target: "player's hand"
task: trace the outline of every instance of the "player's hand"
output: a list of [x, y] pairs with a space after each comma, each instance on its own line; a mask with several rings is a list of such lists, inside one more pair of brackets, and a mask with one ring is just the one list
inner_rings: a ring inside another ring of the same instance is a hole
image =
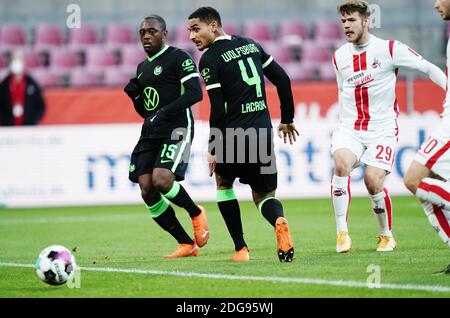
[[215, 155], [208, 154], [209, 173], [209, 176], [212, 177], [216, 167], [217, 160]]
[[294, 124], [295, 123], [287, 124], [283, 124], [281, 123], [278, 127], [278, 136], [283, 139], [283, 140], [286, 145], [287, 141], [287, 137], [288, 138], [291, 145], [296, 141], [296, 135], [299, 136], [299, 133], [296, 128]]
[[129, 82], [124, 88], [125, 93], [132, 99], [135, 100], [140, 94], [140, 89], [139, 80], [136, 78], [132, 78]]

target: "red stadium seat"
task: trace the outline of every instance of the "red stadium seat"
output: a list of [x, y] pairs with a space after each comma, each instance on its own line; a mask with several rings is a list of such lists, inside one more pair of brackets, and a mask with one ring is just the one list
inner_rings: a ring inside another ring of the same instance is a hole
[[35, 32], [35, 47], [39, 49], [44, 48], [59, 46], [63, 45], [63, 35], [62, 31], [59, 26], [51, 24], [41, 24], [36, 27]]
[[328, 63], [324, 62], [324, 63], [318, 65], [318, 73], [321, 80], [335, 80], [336, 78], [334, 67], [334, 66], [330, 60]]
[[239, 29], [235, 24], [228, 22], [225, 23], [224, 22], [222, 27], [225, 33], [229, 35], [238, 35], [240, 34]]
[[84, 68], [77, 68], [73, 69], [70, 73], [70, 77], [69, 82], [70, 86], [77, 87], [82, 87], [95, 86], [100, 84], [100, 80], [98, 75], [91, 72], [87, 69], [83, 67]]
[[133, 72], [131, 69], [119, 68], [115, 67], [117, 68], [110, 68], [105, 71], [104, 75], [103, 84], [107, 86], [117, 86], [124, 87], [132, 77], [135, 77], [135, 69]]
[[290, 48], [277, 42], [264, 42], [262, 46], [265, 52], [271, 55], [274, 59], [276, 61], [279, 63], [288, 63], [294, 61], [293, 54]]
[[117, 48], [125, 44], [133, 42], [133, 29], [129, 25], [117, 23], [111, 23], [106, 26], [105, 33], [104, 42], [108, 47]]
[[120, 50], [121, 60], [121, 64], [125, 66], [131, 66], [135, 68], [136, 68], [138, 64], [139, 64], [147, 58], [147, 55], [144, 50], [140, 44], [136, 45], [132, 44], [134, 45], [126, 45], [121, 47]]
[[318, 64], [324, 62], [330, 62], [332, 55], [332, 51], [330, 47], [327, 43], [323, 43], [315, 41], [305, 41], [301, 47], [301, 51], [300, 58], [302, 62], [314, 63]]
[[69, 71], [74, 67], [80, 66], [80, 62], [78, 54], [71, 50], [67, 48], [54, 48], [49, 51], [49, 67], [53, 73], [61, 75], [68, 75]]
[[290, 62], [292, 63], [287, 63], [282, 65], [286, 72], [289, 76], [292, 81], [299, 81], [312, 80], [316, 79], [315, 70], [315, 66], [309, 63]]
[[185, 22], [180, 22], [176, 27], [174, 41], [178, 43], [192, 43], [192, 42], [189, 38], [189, 32], [187, 28], [187, 23]]
[[102, 71], [111, 66], [117, 65], [115, 56], [113, 52], [101, 46], [93, 46], [87, 48], [85, 52], [86, 56], [85, 57], [85, 64], [91, 71], [95, 72]]
[[68, 45], [72, 47], [77, 49], [92, 45], [97, 44], [98, 38], [97, 31], [95, 27], [87, 24], [83, 24], [81, 28], [73, 28], [69, 30]]
[[291, 46], [299, 46], [304, 40], [308, 39], [308, 31], [307, 27], [305, 23], [299, 20], [284, 20], [280, 22], [278, 35], [279, 39], [283, 44]]
[[342, 38], [343, 37], [341, 24], [337, 21], [333, 19], [325, 19], [321, 20], [318, 20], [315, 24], [315, 29], [314, 36], [315, 34], [315, 39], [320, 40], [337, 40]]
[[244, 24], [244, 27], [243, 32], [244, 36], [251, 38], [256, 41], [258, 42], [271, 41], [273, 40], [273, 35], [271, 27], [267, 22], [263, 21], [249, 21]]
[[27, 40], [26, 33], [23, 27], [19, 25], [9, 24], [4, 25], [0, 26], [0, 48], [5, 49], [10, 49], [16, 47], [24, 46], [27, 44]]
[[46, 68], [36, 68], [30, 72], [31, 76], [43, 87], [60, 86], [61, 84], [61, 77], [58, 75], [52, 72], [50, 69]]
[[24, 50], [24, 55], [25, 65], [27, 69], [32, 69], [40, 67], [44, 66], [43, 65], [43, 63], [42, 58], [40, 54], [33, 50]]

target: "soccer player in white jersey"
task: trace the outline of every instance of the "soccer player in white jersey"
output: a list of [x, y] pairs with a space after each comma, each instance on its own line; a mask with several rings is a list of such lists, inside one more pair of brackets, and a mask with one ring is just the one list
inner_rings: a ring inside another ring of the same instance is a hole
[[406, 67], [425, 73], [435, 83], [445, 89], [446, 78], [443, 72], [407, 46], [397, 41], [381, 39], [369, 33], [370, 11], [368, 2], [360, 0], [349, 0], [338, 7], [344, 32], [348, 43], [339, 48], [331, 59], [336, 72], [339, 93], [340, 113], [340, 122], [338, 128], [333, 132], [331, 148], [334, 164], [331, 193], [337, 226], [337, 237], [336, 252], [341, 253], [348, 252], [351, 248], [351, 241], [348, 231], [348, 212], [351, 199], [350, 184], [350, 175], [353, 169], [362, 163], [366, 166], [364, 179], [372, 204], [372, 208], [380, 227], [376, 251], [382, 252], [392, 251], [397, 245], [392, 233], [392, 205], [388, 190], [384, 186], [385, 177], [390, 173], [394, 158], [398, 137], [397, 119], [399, 108], [395, 94], [397, 72], [399, 67]]
[[[430, 223], [445, 243], [450, 247], [450, 186], [447, 182], [450, 178], [450, 95], [447, 85], [447, 91], [440, 125], [434, 130], [430, 136], [423, 144], [416, 155], [415, 159], [406, 173], [404, 181], [406, 186], [421, 202]], [[436, 0], [435, 7], [444, 20], [450, 20], [450, 0]], [[447, 45], [447, 70], [450, 66], [450, 39]], [[450, 265], [443, 272], [450, 275]]]

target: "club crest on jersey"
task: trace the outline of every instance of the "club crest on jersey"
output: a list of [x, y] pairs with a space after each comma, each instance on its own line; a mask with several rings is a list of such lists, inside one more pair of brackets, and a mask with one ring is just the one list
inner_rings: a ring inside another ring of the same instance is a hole
[[377, 68], [381, 68], [381, 62], [380, 62], [375, 58], [373, 63], [372, 64], [372, 68], [376, 69]]
[[163, 70], [162, 66], [159, 65], [155, 67], [154, 70], [154, 75], [157, 76], [161, 74]]
[[155, 88], [150, 87], [146, 87], [144, 90], [144, 106], [146, 110], [150, 111], [154, 109], [158, 106], [159, 102], [159, 95]]

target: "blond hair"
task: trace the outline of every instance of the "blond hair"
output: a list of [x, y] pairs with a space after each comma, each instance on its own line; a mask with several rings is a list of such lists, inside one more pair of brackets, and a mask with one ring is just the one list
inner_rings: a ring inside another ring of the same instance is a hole
[[341, 15], [347, 14], [351, 14], [355, 12], [357, 12], [363, 17], [369, 17], [371, 14], [368, 2], [363, 0], [347, 0], [346, 2], [338, 6], [337, 8]]

